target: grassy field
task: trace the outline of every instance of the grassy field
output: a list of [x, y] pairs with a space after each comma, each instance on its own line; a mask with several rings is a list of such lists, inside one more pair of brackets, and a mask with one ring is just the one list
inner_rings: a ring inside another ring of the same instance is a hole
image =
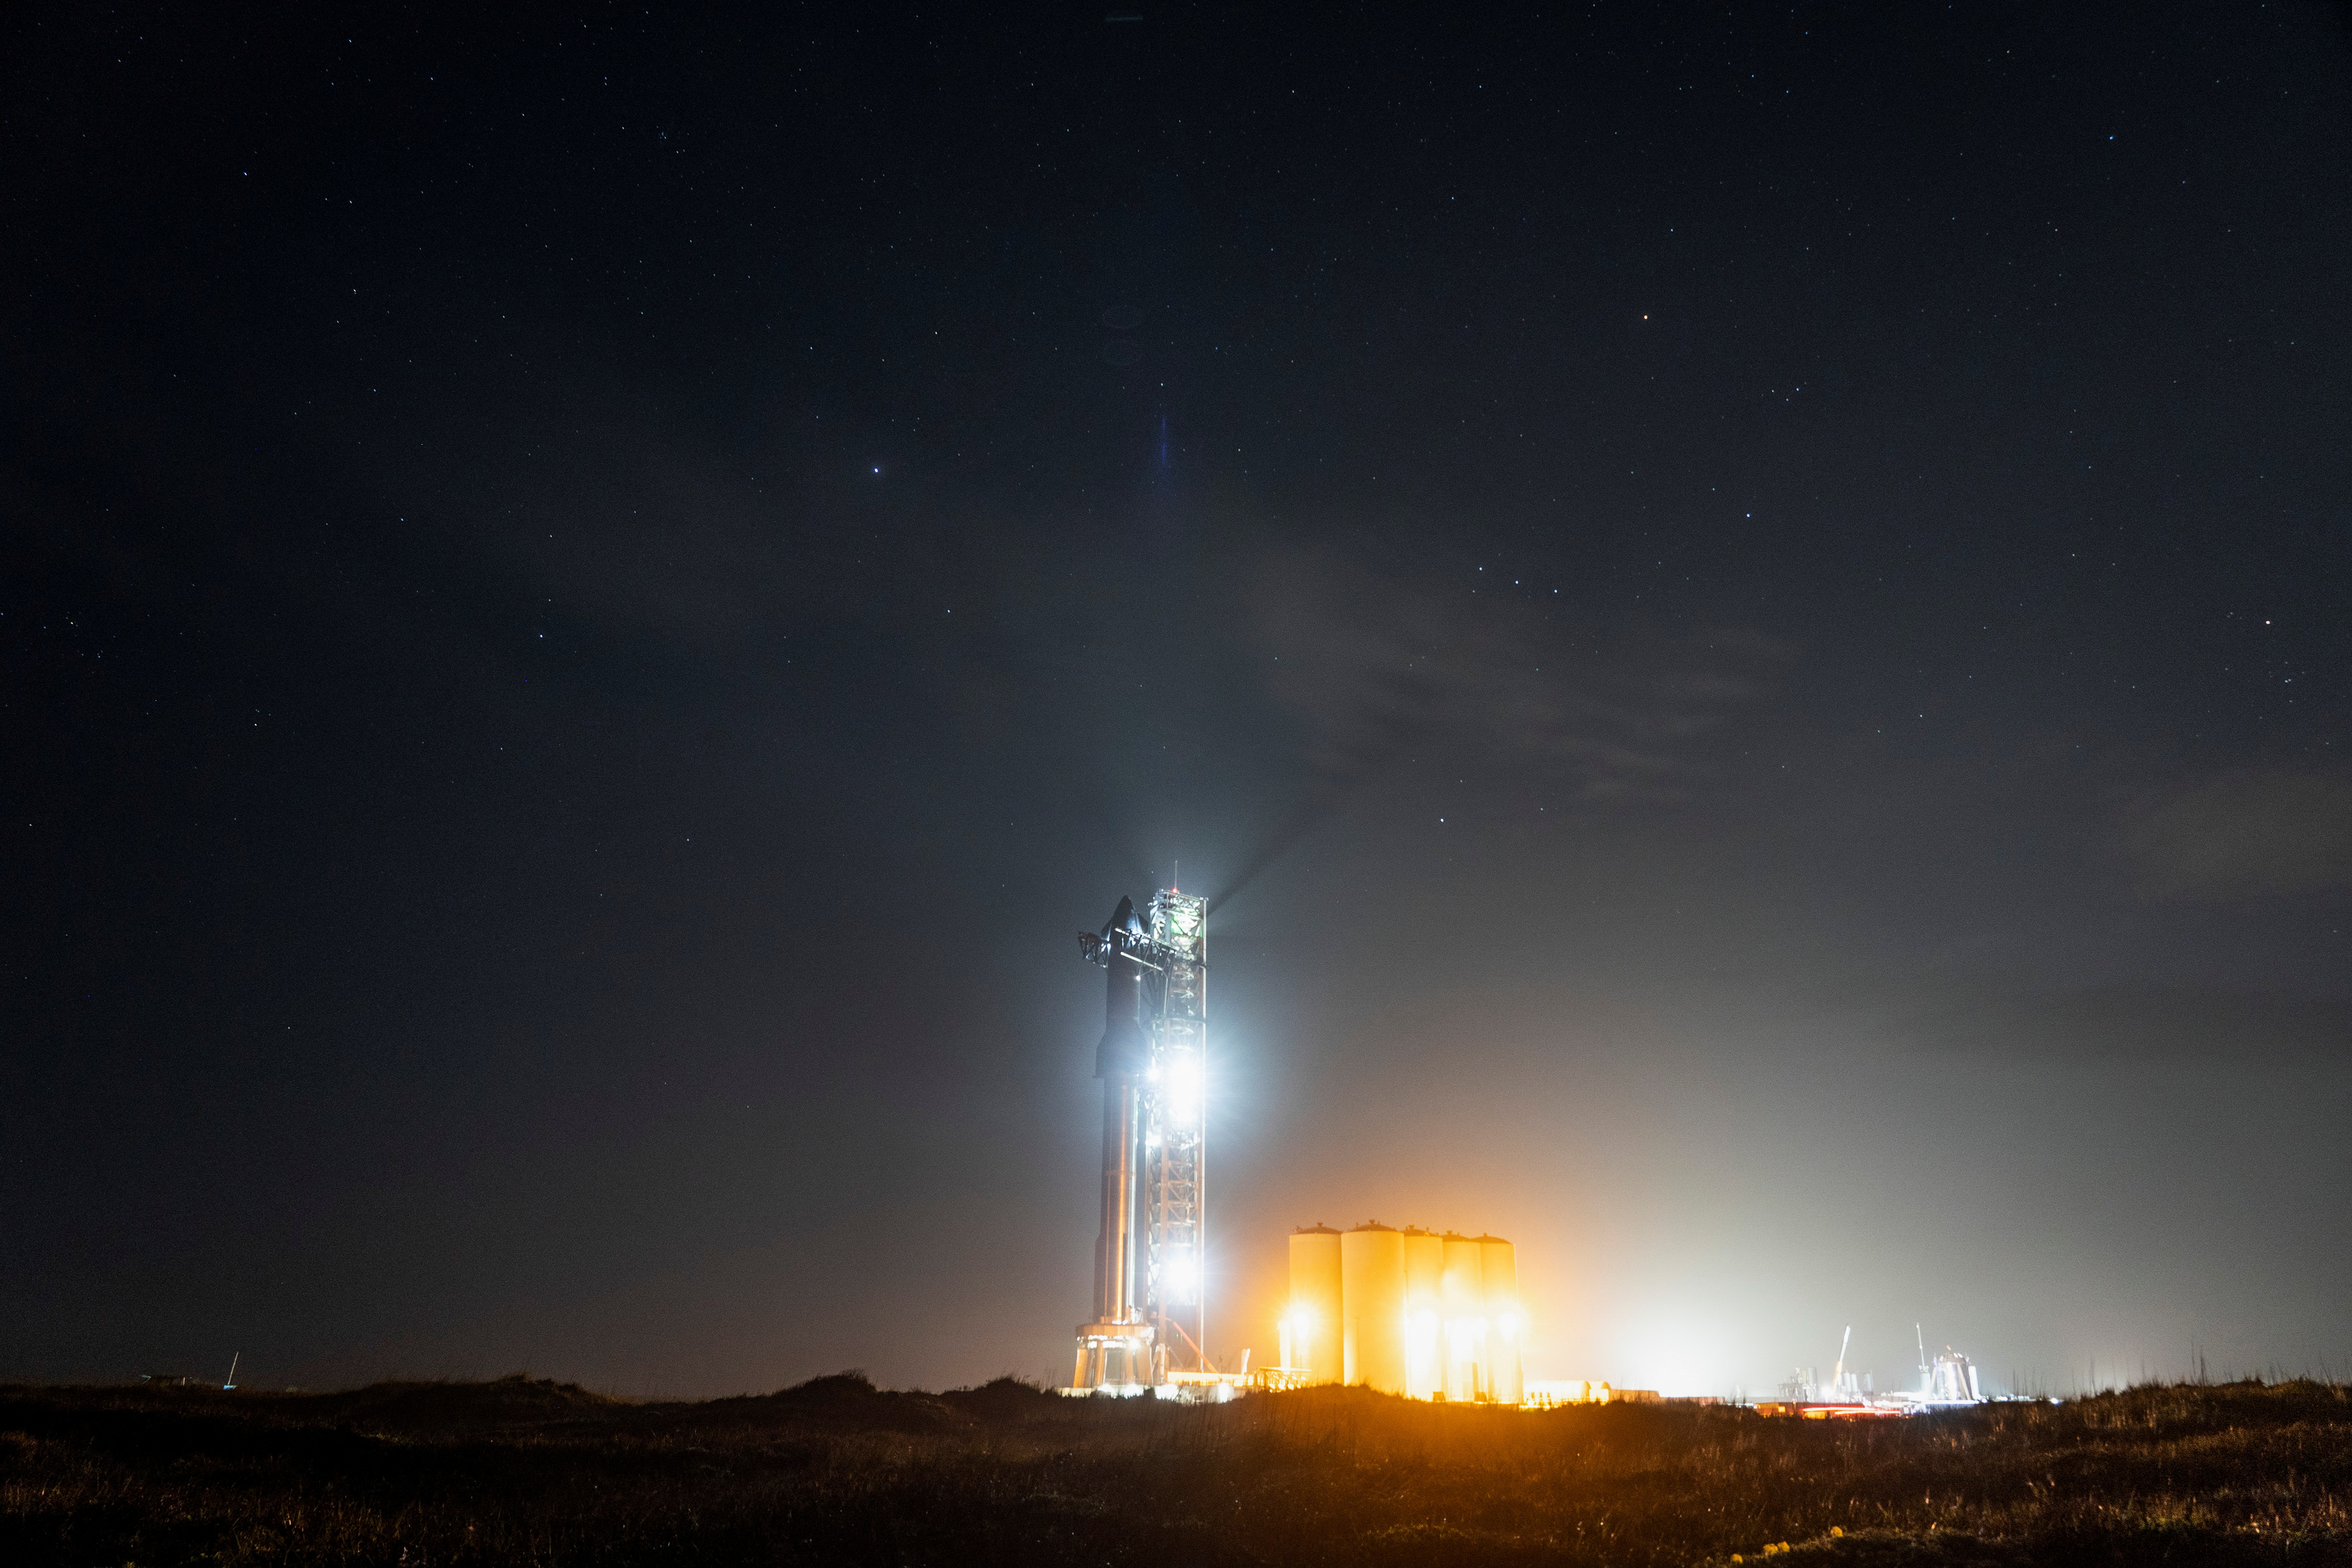
[[1787, 1554], [1819, 1563], [2352, 1563], [2352, 1390], [2310, 1382], [2142, 1388], [2057, 1406], [2010, 1405], [1847, 1427], [1725, 1408], [1612, 1406], [1532, 1413], [1414, 1405], [1361, 1391], [1318, 1389], [1198, 1408], [1057, 1399], [1011, 1380], [942, 1394], [879, 1392], [851, 1373], [765, 1396], [687, 1404], [625, 1403], [557, 1383], [394, 1384], [324, 1395], [115, 1388], [0, 1388], [0, 1564], [236, 1563], [441, 1564], [796, 1563], [923, 1564], [1753, 1564]]

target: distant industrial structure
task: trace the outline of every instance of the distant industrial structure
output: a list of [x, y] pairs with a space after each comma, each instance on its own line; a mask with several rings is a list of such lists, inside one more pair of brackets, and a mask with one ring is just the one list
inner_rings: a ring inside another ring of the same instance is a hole
[[1205, 899], [1170, 888], [1155, 891], [1142, 912], [1124, 897], [1100, 931], [1080, 935], [1082, 954], [1107, 971], [1106, 1028], [1097, 1047], [1096, 1075], [1103, 1084], [1101, 1223], [1095, 1253], [1094, 1318], [1078, 1328], [1073, 1394], [1224, 1395], [1239, 1378], [1215, 1370], [1205, 1352], [1207, 979]]
[[1852, 1327], [1846, 1327], [1831, 1376], [1824, 1381], [1811, 1368], [1798, 1368], [1781, 1387], [1778, 1399], [1759, 1401], [1756, 1408], [1766, 1414], [1833, 1420], [1867, 1419], [1899, 1416], [1986, 1403], [1979, 1370], [1966, 1354], [1948, 1348], [1930, 1362], [1920, 1325], [1914, 1324], [1918, 1351], [1918, 1389], [1877, 1390], [1871, 1373], [1848, 1371], [1845, 1353], [1851, 1345]]
[[1291, 1237], [1291, 1300], [1280, 1321], [1281, 1363], [1250, 1377], [1245, 1351], [1240, 1369], [1221, 1372], [1206, 1354], [1207, 900], [1171, 887], [1154, 892], [1143, 910], [1123, 897], [1100, 931], [1080, 934], [1082, 955], [1107, 971], [1106, 1014], [1095, 1067], [1104, 1092], [1099, 1229], [1095, 1252], [1093, 1318], [1078, 1327], [1071, 1394], [1223, 1398], [1240, 1387], [1346, 1382], [1423, 1399], [1522, 1404], [1524, 1316], [1519, 1306], [1515, 1248], [1507, 1240], [1367, 1224], [1344, 1234], [1318, 1225]]
[[[1588, 1381], [1526, 1382], [1523, 1360], [1528, 1321], [1520, 1299], [1515, 1247], [1507, 1239], [1367, 1223], [1343, 1232], [1318, 1223], [1289, 1237], [1290, 1297], [1279, 1318], [1280, 1362], [1251, 1374], [1246, 1350], [1237, 1370], [1219, 1370], [1206, 1353], [1208, 975], [1206, 899], [1171, 887], [1155, 891], [1140, 911], [1124, 896], [1102, 929], [1079, 936], [1083, 956], [1106, 971], [1106, 1020], [1095, 1063], [1104, 1094], [1099, 1228], [1095, 1252], [1093, 1318], [1078, 1326], [1071, 1394], [1223, 1399], [1240, 1389], [1344, 1384], [1423, 1400], [1539, 1408], [1575, 1404], [1658, 1403], [1659, 1393]], [[1948, 1350], [1930, 1363], [1920, 1333], [1919, 1389], [1880, 1391], [1844, 1365], [1851, 1328], [1828, 1381], [1802, 1368], [1761, 1411], [1828, 1419], [1901, 1415], [1984, 1400], [1979, 1373], [1966, 1356]]]
[[1290, 1303], [1281, 1321], [1282, 1367], [1295, 1383], [1345, 1383], [1421, 1399], [1516, 1405], [1523, 1403], [1523, 1349], [1526, 1322], [1519, 1298], [1514, 1246], [1500, 1237], [1392, 1227], [1373, 1221], [1343, 1232], [1320, 1225], [1299, 1228], [1290, 1237]]
[[[1659, 1404], [1667, 1402], [1658, 1390], [1617, 1387], [1603, 1380], [1530, 1380], [1527, 1384], [1523, 1405], [1535, 1408], [1592, 1404]], [[1675, 1397], [1671, 1403], [1685, 1405], [1709, 1405], [1723, 1403], [1717, 1396], [1705, 1395]]]

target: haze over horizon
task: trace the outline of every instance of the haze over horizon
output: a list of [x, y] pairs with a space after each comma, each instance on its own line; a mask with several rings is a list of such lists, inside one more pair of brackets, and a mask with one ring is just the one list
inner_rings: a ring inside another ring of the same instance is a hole
[[9, 921], [0, 980], [0, 1379], [61, 1382], [227, 1368], [251, 1387], [530, 1371], [631, 1393], [729, 1394], [856, 1366], [894, 1387], [1068, 1374], [1096, 1228], [1100, 984], [1073, 938], [1171, 876], [1211, 894], [1210, 1351], [1271, 1360], [1289, 1229], [1377, 1220], [1511, 1237], [1533, 1323], [1527, 1374], [1720, 1394], [1833, 1360], [1907, 1384], [1916, 1325], [2004, 1386], [2060, 1392], [2147, 1375], [2351, 1372], [2352, 718], [2352, 44], [2341, 5], [1926, 14], [1853, 6], [1421, 16], [1310, 10], [683, 17], [592, 7], [307, 16], [49, 10], [6, 23], [11, 138], [0, 715]]

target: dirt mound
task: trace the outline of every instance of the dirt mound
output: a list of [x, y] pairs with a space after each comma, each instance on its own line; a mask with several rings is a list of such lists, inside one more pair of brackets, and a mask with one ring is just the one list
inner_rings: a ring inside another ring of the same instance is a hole
[[977, 1386], [953, 1390], [938, 1396], [943, 1405], [986, 1422], [1001, 1423], [1056, 1413], [1067, 1403], [1062, 1397], [1030, 1382], [1008, 1374]]
[[481, 1431], [529, 1425], [591, 1419], [625, 1408], [625, 1402], [567, 1383], [517, 1373], [488, 1382], [425, 1381], [380, 1383], [343, 1393], [309, 1396], [302, 1401], [314, 1420], [363, 1429], [417, 1435]]
[[648, 1418], [657, 1424], [744, 1430], [782, 1428], [841, 1435], [866, 1432], [909, 1434], [942, 1433], [970, 1427], [971, 1418], [951, 1409], [938, 1397], [918, 1391], [898, 1392], [877, 1389], [863, 1370], [823, 1375], [774, 1393], [658, 1407]]

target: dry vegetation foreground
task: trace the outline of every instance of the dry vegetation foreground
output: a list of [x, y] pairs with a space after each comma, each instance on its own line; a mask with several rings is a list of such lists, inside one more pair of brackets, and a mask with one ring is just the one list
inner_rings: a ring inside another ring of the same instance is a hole
[[1767, 1418], [1737, 1409], [1622, 1406], [1529, 1413], [1419, 1405], [1360, 1391], [1315, 1390], [1199, 1408], [1058, 1399], [1010, 1381], [943, 1394], [877, 1392], [853, 1373], [768, 1395], [691, 1404], [626, 1403], [550, 1382], [391, 1384], [313, 1395], [131, 1389], [0, 1389], [0, 1563], [334, 1563], [396, 1565], [694, 1563], [1020, 1564], [1727, 1564], [1789, 1554], [1818, 1563], [2352, 1563], [2352, 1390], [2315, 1383], [2145, 1388], [2059, 1406], [2013, 1405], [1854, 1426]]

